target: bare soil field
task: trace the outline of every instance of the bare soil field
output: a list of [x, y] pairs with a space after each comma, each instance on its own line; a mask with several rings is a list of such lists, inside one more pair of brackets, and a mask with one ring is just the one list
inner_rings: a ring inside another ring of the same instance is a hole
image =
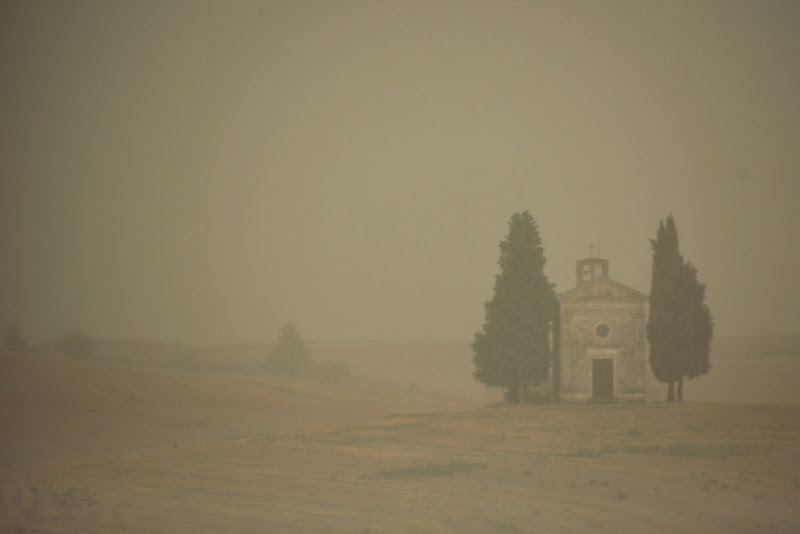
[[[768, 532], [800, 532], [800, 406], [699, 402], [679, 404], [577, 404], [510, 406], [497, 402], [503, 392], [487, 391], [472, 381], [461, 348], [441, 343], [415, 347], [367, 343], [316, 351], [319, 359], [344, 360], [353, 367], [354, 381], [349, 385], [326, 386], [253, 375], [84, 363], [43, 356], [0, 354], [0, 532]], [[717, 372], [738, 388], [753, 381], [753, 369], [760, 369], [767, 386], [774, 378], [774, 395], [791, 400], [798, 375], [792, 347], [788, 355], [773, 354], [741, 355], [717, 359], [713, 374], [690, 383], [689, 399], [701, 396], [700, 383]], [[463, 373], [448, 376], [458, 361]]]

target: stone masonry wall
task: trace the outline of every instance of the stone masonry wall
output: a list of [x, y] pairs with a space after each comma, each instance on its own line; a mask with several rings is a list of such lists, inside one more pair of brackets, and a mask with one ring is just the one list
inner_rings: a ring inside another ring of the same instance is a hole
[[[592, 397], [592, 357], [612, 358], [614, 362], [614, 398], [621, 400], [641, 400], [645, 399], [646, 362], [645, 315], [643, 302], [623, 300], [619, 301], [584, 301], [562, 302], [561, 379], [561, 397], [565, 400], [585, 400]], [[599, 324], [609, 325], [608, 335], [604, 337], [598, 335], [596, 331]]]

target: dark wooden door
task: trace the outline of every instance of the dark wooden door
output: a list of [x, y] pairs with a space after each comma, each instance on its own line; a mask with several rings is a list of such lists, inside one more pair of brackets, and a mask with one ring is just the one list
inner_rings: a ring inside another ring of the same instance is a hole
[[609, 358], [598, 358], [592, 360], [592, 397], [595, 399], [609, 400], [613, 398], [613, 359]]

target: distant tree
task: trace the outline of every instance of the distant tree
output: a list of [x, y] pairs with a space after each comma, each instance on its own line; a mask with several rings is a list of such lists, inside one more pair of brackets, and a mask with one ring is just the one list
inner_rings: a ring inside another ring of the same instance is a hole
[[22, 353], [28, 352], [29, 346], [27, 341], [24, 336], [21, 328], [16, 320], [11, 320], [5, 327], [3, 343], [4, 348], [8, 351]]
[[485, 323], [481, 332], [476, 333], [472, 345], [475, 366], [474, 377], [480, 382], [492, 387], [507, 387], [506, 398], [509, 402], [520, 402], [526, 400], [526, 388], [547, 382], [551, 359], [549, 337], [551, 322], [556, 318], [556, 300], [553, 286], [544, 274], [545, 257], [537, 226], [532, 216], [526, 211], [514, 213], [509, 222], [509, 231], [506, 237], [500, 244], [500, 272], [495, 278], [493, 298], [485, 303]]
[[85, 359], [94, 352], [95, 346], [94, 340], [85, 332], [78, 328], [72, 328], [64, 333], [56, 342], [56, 348], [69, 357], [76, 359]]
[[310, 352], [294, 324], [290, 323], [284, 325], [281, 331], [277, 346], [271, 351], [268, 357], [268, 369], [271, 374], [292, 376], [297, 377], [307, 370], [311, 361], [309, 356]]
[[[647, 338], [650, 344], [650, 364], [655, 377], [660, 381], [668, 384], [667, 401], [683, 401], [683, 377], [692, 379], [710, 371], [710, 345], [713, 334], [713, 320], [709, 309], [705, 302], [705, 285], [698, 283], [696, 267], [684, 261], [679, 251], [678, 235], [674, 220], [671, 214], [666, 220], [660, 222], [655, 239], [650, 240], [653, 251], [653, 264], [648, 323], [646, 327]], [[677, 383], [677, 398], [675, 389]]]

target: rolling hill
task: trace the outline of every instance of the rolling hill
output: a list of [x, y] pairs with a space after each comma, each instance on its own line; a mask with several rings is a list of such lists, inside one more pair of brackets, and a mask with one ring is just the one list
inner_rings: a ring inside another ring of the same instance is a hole
[[[182, 348], [189, 371], [160, 363], [150, 354], [138, 361], [130, 350], [123, 365], [97, 356], [94, 361], [78, 362], [52, 356], [0, 353], [0, 532], [643, 532], [791, 532], [800, 530], [800, 411], [795, 386], [798, 373], [795, 338], [742, 340], [716, 346], [712, 373], [688, 384], [688, 399], [712, 397], [712, 403], [510, 406], [496, 402], [503, 394], [472, 382], [467, 344], [380, 343], [316, 344], [315, 356], [321, 361], [342, 361], [352, 368], [352, 381], [343, 385], [310, 384], [240, 371], [211, 371]], [[249, 360], [264, 353], [250, 347]], [[746, 404], [747, 398], [770, 405]]]

